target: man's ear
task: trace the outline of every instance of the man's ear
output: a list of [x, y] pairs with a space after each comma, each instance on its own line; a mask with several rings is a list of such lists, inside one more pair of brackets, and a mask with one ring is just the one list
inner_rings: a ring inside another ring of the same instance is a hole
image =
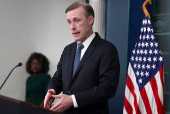
[[94, 17], [92, 15], [88, 17], [89, 25], [92, 25], [94, 21]]

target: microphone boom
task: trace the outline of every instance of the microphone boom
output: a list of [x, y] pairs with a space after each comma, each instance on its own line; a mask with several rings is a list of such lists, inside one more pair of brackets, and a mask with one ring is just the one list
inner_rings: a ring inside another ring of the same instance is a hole
[[18, 65], [13, 68], [3, 83], [0, 88], [1, 91], [1, 89], [5, 83], [12, 72], [16, 67], [21, 66], [22, 66], [22, 63], [19, 63]]

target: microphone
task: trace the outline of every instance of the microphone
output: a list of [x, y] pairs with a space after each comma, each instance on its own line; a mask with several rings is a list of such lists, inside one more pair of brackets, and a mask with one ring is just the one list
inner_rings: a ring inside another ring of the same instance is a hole
[[1, 91], [1, 89], [5, 83], [12, 72], [16, 67], [18, 67], [22, 66], [22, 63], [18, 63], [18, 65], [13, 68], [3, 83], [0, 88]]
[[18, 63], [17, 67], [18, 66], [22, 66], [22, 63]]

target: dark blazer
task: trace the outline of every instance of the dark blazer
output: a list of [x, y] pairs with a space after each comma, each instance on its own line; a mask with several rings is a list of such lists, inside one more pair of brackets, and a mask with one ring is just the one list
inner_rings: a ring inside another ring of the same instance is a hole
[[77, 42], [72, 43], [65, 47], [65, 48], [62, 54], [59, 62], [57, 66], [57, 70], [53, 77], [48, 86], [48, 89], [54, 89], [58, 95], [63, 90], [63, 94], [72, 95], [74, 94], [78, 105], [78, 108], [71, 107], [66, 112], [65, 110], [64, 114], [109, 114], [108, 104], [108, 100], [114, 96], [118, 85], [120, 68], [118, 54], [117, 50], [114, 45], [107, 41], [100, 38], [100, 36], [96, 33], [95, 37], [87, 49], [79, 64], [75, 73], [72, 77], [73, 72], [73, 68], [75, 55], [77, 46]]

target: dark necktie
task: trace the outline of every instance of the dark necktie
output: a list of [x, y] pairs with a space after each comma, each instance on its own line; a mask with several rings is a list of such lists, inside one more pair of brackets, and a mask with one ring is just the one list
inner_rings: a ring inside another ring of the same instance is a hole
[[74, 63], [73, 74], [73, 76], [79, 64], [81, 55], [81, 51], [84, 47], [84, 45], [80, 43], [78, 43], [78, 47], [76, 53]]

